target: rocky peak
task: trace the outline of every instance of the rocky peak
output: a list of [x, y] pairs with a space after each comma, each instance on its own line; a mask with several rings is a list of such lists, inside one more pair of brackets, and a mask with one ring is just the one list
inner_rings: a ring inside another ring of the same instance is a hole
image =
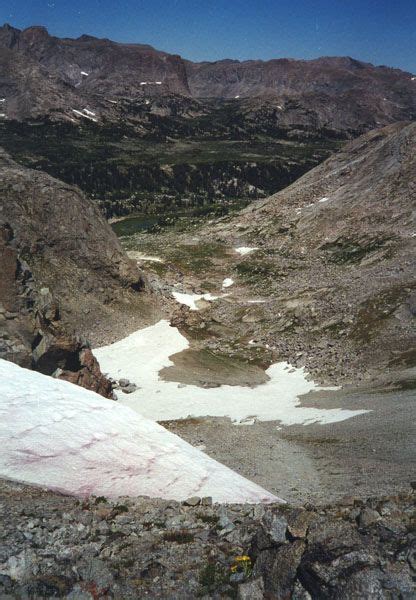
[[[59, 75], [63, 80], [76, 88], [80, 87], [92, 93], [98, 92], [107, 95], [128, 95], [127, 88], [130, 87], [130, 95], [134, 93], [146, 93], [155, 95], [172, 92], [189, 96], [189, 91], [184, 63], [181, 57], [158, 51], [147, 45], [117, 43], [107, 39], [100, 39], [85, 34], [76, 39], [67, 38], [61, 39], [50, 35], [44, 26], [32, 26], [22, 31], [4, 26], [0, 32], [0, 46], [6, 46], [37, 60], [51, 73]], [[126, 81], [130, 82], [126, 89]]]
[[0, 29], [0, 46], [8, 48], [12, 48], [16, 46], [18, 42], [21, 32], [21, 30], [17, 29], [6, 23]]
[[46, 27], [39, 25], [35, 25], [24, 29], [21, 33], [21, 37], [29, 41], [35, 42], [43, 40], [51, 37]]

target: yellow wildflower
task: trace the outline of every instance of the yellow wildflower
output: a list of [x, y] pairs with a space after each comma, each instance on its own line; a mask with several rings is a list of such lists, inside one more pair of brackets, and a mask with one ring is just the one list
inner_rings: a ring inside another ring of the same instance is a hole
[[243, 556], [238, 556], [235, 558], [235, 562], [251, 562], [251, 558], [250, 557], [246, 555], [241, 555]]

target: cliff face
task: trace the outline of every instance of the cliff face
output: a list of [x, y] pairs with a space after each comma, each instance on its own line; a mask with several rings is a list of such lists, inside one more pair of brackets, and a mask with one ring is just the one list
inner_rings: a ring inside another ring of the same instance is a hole
[[74, 87], [81, 93], [98, 93], [110, 96], [140, 94], [150, 89], [152, 93], [174, 93], [189, 95], [189, 91], [184, 61], [179, 56], [158, 51], [148, 45], [134, 44], [120, 44], [107, 39], [100, 39], [90, 36], [84, 35], [77, 39], [61, 39], [50, 35], [44, 27], [33, 26], [22, 31], [5, 25], [0, 31], [0, 45], [35, 60], [49, 73], [56, 75], [69, 85]]
[[[384, 87], [391, 88], [393, 93], [400, 91], [394, 88], [401, 83], [403, 93], [414, 94], [411, 75], [400, 70], [382, 66], [378, 67], [349, 57], [323, 57], [312, 60], [299, 60], [283, 58], [266, 61], [254, 60], [243, 61], [225, 60], [214, 62], [194, 63], [186, 62], [190, 89], [193, 97], [216, 97], [233, 98], [238, 95], [247, 97], [265, 95], [295, 96], [299, 94], [320, 93], [332, 96], [359, 89], [367, 95], [371, 94], [378, 95]], [[366, 89], [365, 82], [373, 81], [375, 89]]]
[[213, 63], [186, 63], [190, 89], [195, 98], [215, 97], [241, 99], [245, 115], [254, 112], [257, 119], [263, 119], [265, 114], [273, 115], [282, 128], [293, 126], [309, 128], [345, 131], [361, 131], [401, 120], [411, 119], [416, 116], [416, 82], [409, 73], [385, 67], [378, 67], [346, 57], [330, 57], [307, 61], [283, 59], [266, 61], [221, 61]]
[[114, 234], [95, 206], [77, 189], [66, 185], [44, 174], [18, 166], [4, 152], [0, 156], [0, 273], [0, 300], [1, 356], [25, 366], [31, 366], [50, 375], [58, 369], [61, 376], [107, 395], [111, 394], [111, 385], [102, 376], [84, 337], [91, 334], [97, 319], [115, 319], [117, 311], [115, 304], [125, 302], [138, 303], [143, 280], [134, 263], [125, 256]]
[[0, 122], [7, 120], [20, 120], [28, 118], [44, 117], [48, 115], [61, 115], [71, 106], [77, 109], [80, 101], [75, 91], [61, 80], [57, 75], [51, 74], [29, 55], [25, 55], [2, 46], [0, 42]]

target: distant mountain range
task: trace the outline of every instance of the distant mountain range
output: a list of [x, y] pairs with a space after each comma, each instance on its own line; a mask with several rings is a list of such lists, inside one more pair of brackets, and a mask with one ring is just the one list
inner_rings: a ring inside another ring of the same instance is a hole
[[[400, 120], [413, 120], [416, 116], [416, 78], [410, 73], [383, 66], [378, 67], [346, 57], [326, 57], [308, 61], [287, 59], [243, 61], [229, 60], [195, 63], [142, 44], [125, 44], [84, 35], [76, 39], [61, 39], [50, 35], [44, 27], [34, 26], [22, 31], [6, 24], [0, 31], [0, 119], [21, 120], [46, 117], [56, 121], [109, 123], [128, 119], [135, 126], [143, 120], [143, 113], [186, 112], [190, 119], [205, 110], [205, 102], [215, 100], [219, 102], [231, 101], [238, 103], [241, 120], [272, 121], [275, 127], [317, 131], [323, 129], [342, 135], [353, 135]], [[174, 98], [175, 108], [171, 106]]]

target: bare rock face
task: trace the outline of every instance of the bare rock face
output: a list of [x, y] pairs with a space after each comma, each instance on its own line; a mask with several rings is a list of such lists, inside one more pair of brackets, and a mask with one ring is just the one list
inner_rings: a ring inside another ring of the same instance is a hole
[[9, 225], [0, 226], [0, 280], [0, 358], [10, 360], [28, 368], [32, 368], [49, 375], [53, 375], [97, 392], [106, 397], [112, 398], [112, 384], [101, 372], [98, 364], [85, 340], [68, 332], [60, 321], [59, 303], [54, 299], [48, 288], [37, 289], [33, 276], [26, 263], [20, 261], [18, 251], [13, 241], [13, 232]]
[[0, 228], [0, 263], [2, 267], [2, 276], [0, 280], [0, 301], [5, 310], [13, 312], [16, 307], [15, 304], [17, 287], [16, 284], [16, 276], [18, 269], [17, 253], [15, 249], [10, 246], [10, 241], [12, 240], [13, 234], [10, 226], [6, 225]]
[[416, 115], [416, 84], [411, 74], [386, 67], [378, 67], [346, 57], [325, 57], [310, 61], [282, 59], [266, 61], [234, 61], [228, 60], [211, 63], [186, 63], [191, 94], [196, 98], [215, 97], [239, 100], [244, 118], [249, 122], [263, 121], [276, 123], [283, 129], [293, 129], [299, 132], [312, 129], [356, 134], [397, 121], [414, 119]]
[[27, 257], [33, 274], [49, 288], [60, 304], [64, 319], [67, 308], [67, 304], [74, 296], [74, 290], [78, 291], [77, 305], [70, 308], [74, 315], [80, 315], [88, 305], [88, 295], [92, 294], [91, 303], [95, 297], [92, 293], [95, 287], [103, 291], [99, 303], [109, 302], [118, 289], [137, 291], [143, 287], [143, 280], [134, 261], [127, 258], [116, 237], [96, 206], [83, 195], [78, 189], [65, 184], [43, 173], [20, 167], [3, 153], [0, 157], [0, 165], [2, 202], [1, 222], [12, 229], [16, 247], [20, 250], [22, 257]]
[[[24, 74], [28, 75], [29, 88], [26, 87], [26, 99], [39, 105], [43, 103], [45, 111], [54, 109], [75, 119], [79, 117], [75, 111], [96, 106], [96, 100], [92, 98], [92, 106], [89, 103], [90, 96], [98, 94], [107, 100], [107, 112], [114, 108], [108, 102], [108, 98], [123, 96], [164, 95], [173, 93], [185, 95], [189, 95], [189, 91], [184, 61], [178, 56], [158, 51], [148, 45], [132, 44], [119, 44], [106, 39], [98, 39], [91, 36], [84, 35], [77, 39], [60, 39], [50, 35], [44, 27], [35, 26], [22, 31], [5, 24], [0, 30], [0, 61], [7, 65], [10, 72], [10, 80], [6, 80], [4, 95], [7, 101], [7, 109], [17, 118], [35, 114], [33, 109], [24, 105], [24, 100], [21, 96]], [[94, 120], [94, 110], [85, 117]], [[45, 85], [44, 89], [35, 89], [38, 83]], [[17, 62], [14, 69], [11, 62], [14, 58]], [[66, 101], [61, 103], [63, 93]], [[3, 91], [0, 85], [0, 98]]]
[[86, 104], [87, 100], [80, 98], [76, 91], [69, 86], [55, 74], [50, 73], [31, 56], [22, 54], [6, 47], [2, 47], [0, 42], [0, 71], [2, 75], [0, 87], [0, 99], [4, 100], [0, 104], [0, 121], [7, 120], [43, 117], [50, 115], [62, 115], [68, 112], [68, 108], [78, 108], [82, 103]]
[[54, 374], [111, 398], [111, 384], [102, 374], [85, 338], [94, 328], [93, 318], [117, 318], [115, 309], [109, 305], [126, 302], [136, 307], [144, 282], [135, 264], [125, 256], [114, 233], [93, 204], [78, 191], [44, 174], [23, 168], [14, 163], [3, 152], [0, 160], [0, 356], [50, 375]]
[[8, 47], [36, 58], [48, 71], [54, 72], [69, 84], [78, 88], [82, 91], [114, 95], [130, 94], [134, 91], [142, 94], [150, 87], [153, 93], [172, 93], [189, 94], [184, 61], [178, 56], [159, 51], [148, 45], [138, 44], [120, 44], [107, 39], [98, 39], [92, 36], [84, 35], [77, 39], [61, 39], [49, 35], [45, 27], [31, 27], [15, 34], [17, 39], [12, 40]]
[[58, 372], [58, 378], [65, 380], [96, 392], [105, 397], [112, 398], [113, 394], [113, 387], [111, 381], [109, 380], [101, 373], [99, 365], [90, 348], [83, 348], [79, 353], [79, 360], [80, 368], [76, 371], [63, 370], [62, 372]]

